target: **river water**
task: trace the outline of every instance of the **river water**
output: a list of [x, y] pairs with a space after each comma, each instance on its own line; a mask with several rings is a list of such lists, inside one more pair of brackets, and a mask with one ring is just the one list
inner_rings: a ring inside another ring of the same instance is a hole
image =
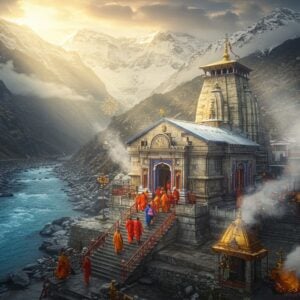
[[21, 268], [27, 264], [31, 263], [44, 254], [37, 249], [44, 239], [38, 233], [45, 224], [51, 222], [55, 219], [65, 216], [77, 216], [79, 213], [72, 210], [72, 206], [65, 191], [67, 187], [64, 182], [57, 177], [53, 171], [53, 166], [48, 166], [36, 168], [28, 169], [16, 174], [15, 180], [13, 184], [14, 197], [0, 198], [0, 275], [8, 273]]

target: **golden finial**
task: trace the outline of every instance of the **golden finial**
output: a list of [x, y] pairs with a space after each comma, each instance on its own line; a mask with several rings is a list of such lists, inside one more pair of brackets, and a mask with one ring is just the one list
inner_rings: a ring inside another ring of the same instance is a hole
[[223, 59], [224, 61], [228, 61], [230, 60], [230, 56], [228, 50], [230, 46], [229, 45], [228, 36], [226, 33], [224, 45], [224, 50]]
[[165, 113], [164, 109], [160, 108], [159, 113], [162, 118], [165, 117]]

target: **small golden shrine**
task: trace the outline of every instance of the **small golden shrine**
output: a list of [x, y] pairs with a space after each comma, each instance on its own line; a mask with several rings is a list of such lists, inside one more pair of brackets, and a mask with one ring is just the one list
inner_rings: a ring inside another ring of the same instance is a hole
[[236, 219], [230, 224], [220, 239], [212, 248], [216, 252], [219, 254], [218, 259], [218, 271], [219, 281], [221, 285], [239, 288], [242, 288], [249, 292], [256, 287], [257, 287], [262, 278], [262, 271], [261, 260], [268, 255], [268, 251], [263, 248], [259, 241], [254, 234], [242, 219], [241, 215], [239, 212]]

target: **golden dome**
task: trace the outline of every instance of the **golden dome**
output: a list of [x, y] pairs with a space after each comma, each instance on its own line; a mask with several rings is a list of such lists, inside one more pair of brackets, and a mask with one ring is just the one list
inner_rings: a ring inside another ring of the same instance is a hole
[[247, 260], [251, 260], [259, 257], [263, 257], [267, 254], [267, 250], [262, 247], [259, 241], [247, 226], [245, 222], [241, 219], [241, 214], [239, 213], [236, 220], [231, 223], [226, 230], [221, 238], [212, 248], [216, 252], [227, 254], [227, 255], [239, 257]]

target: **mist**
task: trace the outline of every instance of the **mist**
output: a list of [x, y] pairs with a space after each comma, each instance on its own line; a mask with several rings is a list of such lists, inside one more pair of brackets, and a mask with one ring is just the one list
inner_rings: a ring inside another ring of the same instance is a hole
[[282, 216], [285, 212], [284, 206], [279, 203], [278, 200], [273, 198], [271, 193], [281, 193], [287, 188], [288, 182], [287, 180], [281, 180], [279, 181], [274, 181], [265, 183], [259, 191], [252, 195], [248, 195], [244, 196], [243, 203], [241, 208], [243, 219], [247, 224], [252, 224], [256, 223], [258, 216], [267, 217], [278, 217]]
[[293, 251], [288, 254], [285, 261], [284, 266], [285, 269], [291, 271], [295, 271], [298, 277], [300, 277], [300, 246], [297, 246]]
[[60, 84], [42, 81], [34, 77], [34, 75], [27, 75], [23, 73], [17, 73], [14, 69], [12, 61], [9, 61], [5, 64], [0, 64], [0, 80], [2, 80], [11, 92], [17, 95], [28, 96], [36, 96], [42, 98], [55, 98], [66, 99], [74, 101], [93, 101], [94, 99], [91, 95], [85, 96], [80, 95], [70, 88]]
[[108, 131], [106, 134], [105, 141], [103, 142], [104, 146], [107, 150], [109, 156], [114, 163], [117, 163], [124, 172], [128, 173], [130, 169], [130, 159], [127, 150], [125, 146], [121, 141], [119, 134], [113, 131]]

